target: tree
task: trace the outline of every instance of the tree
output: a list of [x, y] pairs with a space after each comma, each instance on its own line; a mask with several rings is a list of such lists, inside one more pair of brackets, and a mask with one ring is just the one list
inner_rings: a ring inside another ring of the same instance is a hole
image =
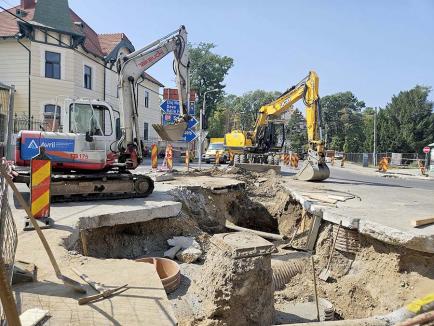
[[234, 113], [239, 115], [240, 119], [240, 128], [244, 130], [251, 130], [255, 123], [258, 112], [261, 106], [265, 105], [275, 100], [280, 94], [280, 92], [274, 91], [269, 92], [262, 90], [256, 90], [244, 94], [238, 97], [234, 100], [232, 109]]
[[305, 119], [302, 114], [298, 109], [295, 109], [290, 118], [287, 125], [286, 134], [286, 142], [288, 145], [289, 149], [295, 152], [304, 152], [307, 148], [307, 136], [306, 123]]
[[[362, 111], [363, 130], [365, 137], [362, 147], [362, 151], [365, 152], [373, 152], [374, 136], [373, 137], [374, 131], [374, 119], [375, 111], [373, 108], [369, 107]], [[378, 121], [378, 117], [377, 115], [377, 119]], [[378, 126], [378, 122], [377, 120], [377, 124]]]
[[407, 91], [402, 91], [397, 95], [393, 96], [391, 102], [386, 105], [385, 109], [381, 111], [378, 117], [379, 141], [379, 150], [383, 151], [406, 152], [422, 152], [422, 148], [429, 143], [434, 142], [434, 124], [433, 103], [427, 99], [432, 88], [418, 85], [412, 89]]
[[364, 133], [362, 126], [362, 117], [361, 110], [365, 107], [365, 103], [357, 99], [357, 98], [352, 92], [348, 91], [325, 96], [320, 101], [322, 110], [321, 119], [325, 134], [325, 140], [329, 148], [337, 150], [352, 151], [361, 151], [365, 140]]
[[223, 83], [225, 77], [228, 73], [229, 69], [233, 66], [233, 59], [227, 56], [223, 56], [213, 53], [212, 50], [217, 46], [212, 43], [200, 43], [196, 48], [189, 43], [190, 69], [190, 77], [191, 89], [196, 91], [198, 96], [197, 106], [201, 109], [205, 91], [216, 89], [220, 90], [220, 92], [211, 92], [206, 95], [206, 108], [205, 117], [210, 117], [215, 109], [218, 102], [222, 99], [225, 86]]
[[234, 120], [240, 117], [234, 116], [233, 111], [233, 104], [237, 97], [236, 95], [227, 95], [217, 104], [217, 108], [213, 111], [211, 116], [209, 119], [209, 137], [223, 137], [225, 133], [229, 133], [232, 127], [233, 129]]

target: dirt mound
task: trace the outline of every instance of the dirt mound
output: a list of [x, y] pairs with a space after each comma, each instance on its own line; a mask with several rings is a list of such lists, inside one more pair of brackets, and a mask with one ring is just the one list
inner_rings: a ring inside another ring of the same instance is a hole
[[[332, 276], [332, 282], [328, 283], [318, 280], [318, 286], [319, 296], [332, 302], [338, 315], [345, 319], [353, 319], [385, 314], [403, 306], [411, 300], [424, 296], [434, 287], [434, 255], [424, 255], [418, 252], [387, 246], [370, 238], [360, 237], [361, 248], [358, 253], [352, 254], [335, 251], [331, 266]], [[304, 264], [304, 271], [293, 278], [283, 291], [275, 292], [275, 298], [277, 302], [288, 301], [307, 302], [313, 293], [312, 269], [307, 259]], [[315, 258], [317, 275], [326, 265], [331, 243], [331, 226], [322, 228], [317, 244]]]

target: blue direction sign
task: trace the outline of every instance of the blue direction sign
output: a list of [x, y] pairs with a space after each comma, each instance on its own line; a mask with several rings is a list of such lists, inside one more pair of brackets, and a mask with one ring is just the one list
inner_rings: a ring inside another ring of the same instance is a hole
[[184, 133], [183, 138], [186, 142], [190, 142], [196, 139], [197, 138], [197, 134], [192, 130], [189, 127]]
[[[179, 101], [177, 100], [171, 100], [169, 99], [164, 101], [159, 105], [164, 113], [169, 114], [180, 115], [180, 108]], [[190, 101], [189, 112], [187, 112], [191, 115], [194, 115], [195, 111], [195, 103]]]
[[167, 114], [174, 114], [178, 115], [180, 114], [179, 101], [169, 99], [162, 102], [160, 106], [163, 112]]
[[192, 117], [188, 122], [188, 128], [190, 128], [190, 129], [196, 126], [198, 122], [195, 117]]

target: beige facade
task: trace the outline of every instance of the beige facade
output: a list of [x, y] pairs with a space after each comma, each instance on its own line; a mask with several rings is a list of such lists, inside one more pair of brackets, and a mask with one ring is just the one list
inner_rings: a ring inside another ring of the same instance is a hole
[[[70, 35], [35, 30], [34, 41], [24, 38], [20, 42], [31, 51], [31, 116], [38, 121], [44, 121], [44, 110], [47, 105], [57, 105], [65, 111], [63, 100], [66, 97], [72, 98], [74, 97], [104, 100], [111, 105], [115, 110], [119, 110], [119, 100], [117, 88], [117, 75], [115, 71], [110, 69], [102, 58], [85, 51], [81, 46], [75, 49], [59, 45], [59, 38], [66, 44], [70, 44]], [[9, 85], [15, 85], [16, 89], [14, 110], [18, 116], [28, 117], [28, 78], [29, 53], [15, 38], [0, 39], [0, 81]], [[139, 88], [139, 118], [141, 129], [140, 139], [157, 139], [157, 135], [153, 129], [151, 124], [160, 123], [160, 85], [146, 79]], [[45, 56], [47, 51], [60, 54], [60, 79], [47, 78], [45, 72], [46, 61]], [[84, 87], [84, 72], [85, 66], [91, 67], [91, 90]], [[147, 107], [145, 107], [145, 91], [148, 96]], [[146, 122], [148, 127], [148, 135], [144, 136]]]

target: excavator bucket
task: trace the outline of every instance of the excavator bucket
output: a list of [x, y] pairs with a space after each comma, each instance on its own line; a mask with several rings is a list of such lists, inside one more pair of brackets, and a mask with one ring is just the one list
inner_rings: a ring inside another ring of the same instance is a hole
[[184, 122], [179, 122], [174, 124], [168, 125], [154, 124], [152, 125], [155, 130], [162, 139], [162, 140], [167, 141], [178, 141], [182, 139], [184, 133], [187, 128], [187, 123], [183, 121]]
[[320, 181], [324, 180], [328, 178], [330, 174], [330, 171], [328, 167], [325, 163], [317, 163], [310, 160], [306, 160], [303, 165], [299, 172], [297, 173], [296, 178], [296, 179], [304, 181]]

